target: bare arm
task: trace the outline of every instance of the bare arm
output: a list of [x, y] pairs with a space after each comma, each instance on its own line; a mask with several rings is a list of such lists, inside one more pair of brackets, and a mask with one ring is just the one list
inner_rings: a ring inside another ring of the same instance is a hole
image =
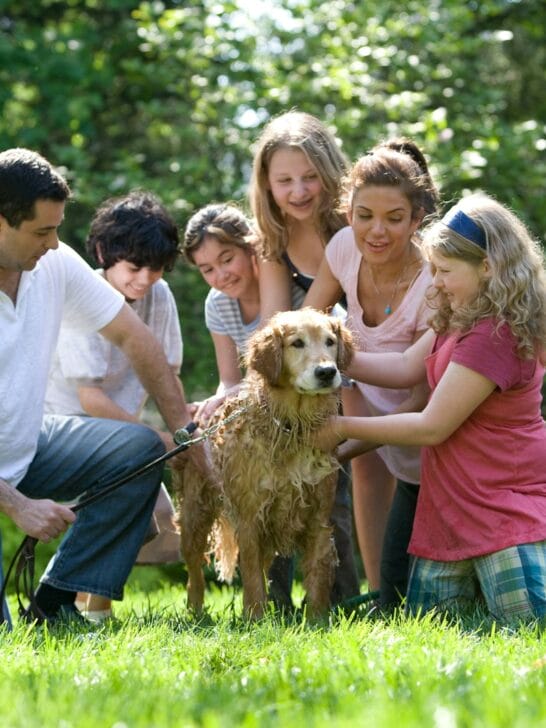
[[[342, 464], [355, 457], [380, 447], [384, 443], [378, 442], [373, 442], [356, 439], [348, 439], [340, 444], [336, 449], [335, 455]], [[429, 390], [428, 383], [424, 382], [417, 385], [412, 389], [410, 394], [396, 409], [392, 414], [396, 414], [410, 412], [419, 412], [423, 410], [428, 402]]]
[[334, 277], [325, 255], [322, 260], [317, 274], [311, 286], [304, 299], [303, 305], [312, 307], [319, 310], [326, 311], [336, 304], [342, 296], [343, 292], [338, 280]]
[[100, 386], [85, 385], [78, 387], [78, 397], [83, 410], [90, 416], [94, 417], [111, 419], [137, 423], [139, 419], [128, 412], [123, 408], [118, 405], [104, 392]]
[[290, 310], [292, 305], [291, 300], [291, 284], [290, 273], [285, 263], [281, 262], [260, 260], [258, 262], [260, 297], [260, 325], [264, 325], [276, 311]]
[[218, 393], [222, 393], [241, 382], [242, 376], [239, 360], [239, 355], [234, 341], [230, 336], [219, 334], [212, 332], [211, 336], [214, 344], [216, 360], [219, 377]]
[[0, 478], [0, 510], [13, 520], [16, 525], [25, 533], [44, 542], [54, 539], [64, 532], [77, 516], [69, 507], [58, 504], [48, 499], [31, 499], [22, 494], [15, 488]]
[[425, 358], [431, 351], [435, 336], [433, 330], [428, 330], [420, 339], [403, 352], [373, 352], [357, 351], [346, 371], [347, 375], [359, 381], [378, 386], [392, 388], [410, 388], [426, 379]]
[[478, 373], [461, 365], [451, 362], [447, 368], [424, 410], [419, 413], [404, 413], [373, 417], [333, 417], [330, 421], [330, 425], [324, 428], [318, 439], [320, 446], [327, 450], [333, 449], [339, 442], [349, 438], [360, 439], [394, 445], [436, 445], [445, 441], [495, 389], [495, 383]]
[[[105, 418], [124, 421], [134, 423], [140, 423], [140, 419], [120, 406], [107, 395], [100, 386], [92, 386], [86, 385], [78, 387], [78, 395], [82, 408], [89, 416], [101, 418]], [[167, 449], [172, 449], [175, 445], [174, 441], [171, 434], [160, 429], [154, 428], [150, 429], [154, 429], [163, 441]], [[173, 369], [173, 373], [177, 376], [177, 374]]]
[[220, 381], [217, 389], [216, 394], [199, 403], [194, 416], [197, 422], [207, 422], [213, 413], [224, 400], [227, 393], [232, 393], [236, 391], [240, 384], [242, 377], [237, 348], [232, 338], [227, 335], [211, 332], [211, 336], [214, 344], [217, 365]]
[[100, 333], [124, 351], [145, 389], [155, 401], [159, 411], [168, 427], [172, 432], [188, 423], [191, 419], [180, 382], [168, 363], [162, 347], [150, 330], [128, 306], [124, 305], [119, 313]]

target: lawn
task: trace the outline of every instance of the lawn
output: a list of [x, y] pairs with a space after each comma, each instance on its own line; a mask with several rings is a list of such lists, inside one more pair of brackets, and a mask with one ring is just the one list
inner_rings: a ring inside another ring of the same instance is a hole
[[83, 630], [44, 630], [16, 624], [13, 633], [1, 633], [0, 725], [6, 728], [118, 728], [180, 726], [232, 727], [303, 726], [410, 726], [444, 728], [494, 726], [519, 727], [546, 725], [546, 638], [535, 626], [499, 627], [476, 612], [457, 619], [431, 617], [418, 620], [398, 616], [386, 620], [367, 618], [365, 608], [350, 616], [333, 614], [325, 624], [308, 624], [301, 616], [290, 623], [272, 615], [252, 626], [242, 621], [239, 590], [211, 586], [207, 594], [208, 614], [197, 622], [185, 611], [183, 586], [140, 583], [136, 569], [123, 603], [117, 605], [117, 620], [109, 625]]

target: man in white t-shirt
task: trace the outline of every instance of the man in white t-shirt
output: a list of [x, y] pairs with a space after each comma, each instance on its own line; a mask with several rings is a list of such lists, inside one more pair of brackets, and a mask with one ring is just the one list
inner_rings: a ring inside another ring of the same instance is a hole
[[[160, 465], [75, 515], [66, 505], [86, 491], [93, 492], [165, 453], [165, 444], [151, 428], [137, 424], [89, 417], [42, 415], [49, 368], [62, 321], [81, 331], [98, 331], [122, 349], [156, 404], [171, 433], [191, 420], [180, 385], [157, 340], [116, 290], [94, 273], [76, 253], [58, 240], [57, 232], [71, 191], [62, 176], [41, 156], [26, 149], [13, 149], [0, 153], [0, 443], [0, 509], [27, 535], [48, 543], [70, 527], [42, 577], [35, 596], [43, 618], [51, 622], [77, 615], [74, 605], [75, 592], [90, 592], [114, 599], [122, 598], [123, 588], [149, 524], [163, 472]], [[204, 467], [202, 448], [191, 448], [187, 454]]]

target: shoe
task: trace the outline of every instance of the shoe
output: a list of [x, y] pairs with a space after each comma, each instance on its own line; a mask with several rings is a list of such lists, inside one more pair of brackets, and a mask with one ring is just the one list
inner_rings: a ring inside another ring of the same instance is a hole
[[57, 626], [61, 625], [66, 626], [75, 626], [89, 628], [93, 623], [85, 617], [73, 603], [71, 604], [66, 604], [61, 606], [55, 615], [46, 617], [46, 619], [48, 626]]
[[62, 604], [54, 615], [47, 615], [40, 610], [38, 614], [29, 606], [27, 609], [20, 612], [21, 619], [29, 623], [38, 626], [46, 624], [50, 627], [62, 625], [71, 626], [89, 627], [93, 624], [87, 619], [83, 615], [77, 608], [74, 603]]

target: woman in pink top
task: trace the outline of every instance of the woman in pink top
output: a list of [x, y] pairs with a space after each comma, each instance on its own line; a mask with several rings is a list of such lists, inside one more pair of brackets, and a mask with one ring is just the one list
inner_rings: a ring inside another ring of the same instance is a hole
[[424, 411], [371, 418], [359, 417], [334, 417], [321, 436], [321, 445], [328, 449], [347, 437], [399, 445], [423, 446], [421, 485], [409, 552], [415, 555], [406, 602], [410, 611], [426, 610], [453, 600], [477, 600], [483, 597], [491, 614], [502, 619], [546, 616], [546, 430], [540, 408], [546, 346], [546, 275], [539, 244], [532, 240], [524, 225], [510, 211], [486, 195], [476, 194], [464, 198], [427, 232], [423, 248], [433, 267], [435, 292], [432, 328], [414, 346], [400, 354], [358, 353], [350, 374], [380, 386], [409, 387], [426, 376], [432, 392]]
[[[347, 181], [349, 227], [342, 228], [330, 241], [316, 279], [304, 303], [326, 310], [345, 292], [348, 308], [348, 324], [355, 336], [358, 348], [368, 351], [405, 351], [427, 330], [430, 313], [424, 296], [432, 281], [428, 264], [423, 259], [416, 241], [417, 232], [425, 216], [436, 211], [437, 194], [430, 177], [426, 161], [419, 148], [408, 139], [395, 139], [380, 144], [356, 162]], [[352, 460], [354, 510], [358, 539], [370, 590], [381, 589], [380, 603], [383, 607], [396, 605], [406, 591], [409, 562], [407, 552], [420, 477], [419, 449], [415, 447], [396, 447], [386, 446]], [[352, 391], [344, 392], [343, 409], [347, 415], [379, 415], [416, 407], [416, 392], [381, 388], [358, 382]], [[421, 388], [421, 400], [423, 407], [426, 400]]]

